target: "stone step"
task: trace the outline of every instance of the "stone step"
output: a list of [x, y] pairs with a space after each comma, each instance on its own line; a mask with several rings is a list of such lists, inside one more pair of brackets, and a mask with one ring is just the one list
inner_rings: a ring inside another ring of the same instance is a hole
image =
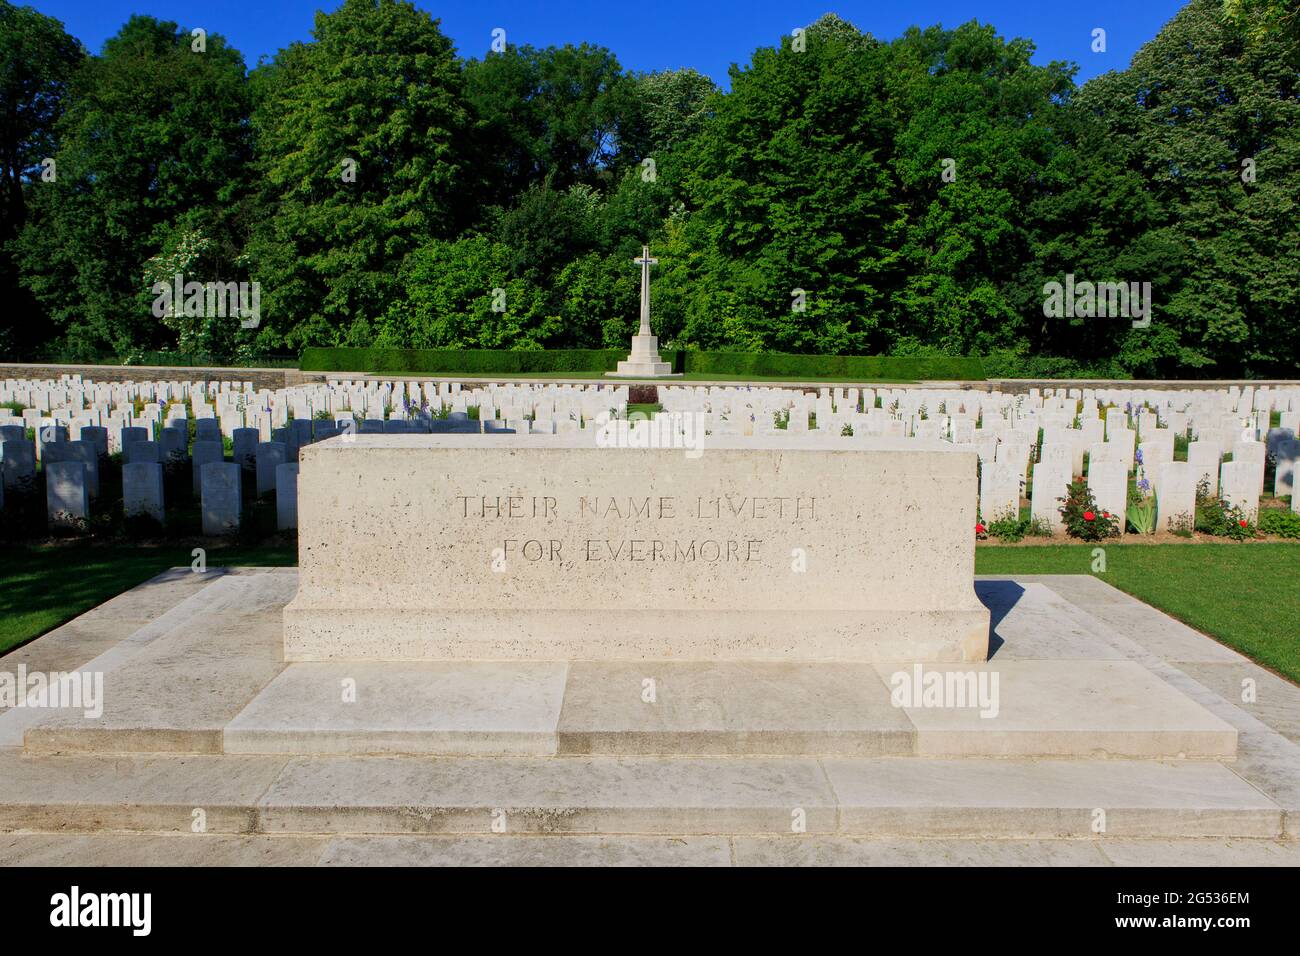
[[[976, 590], [994, 617], [993, 660], [979, 665], [923, 665], [920, 680], [914, 664], [636, 661], [584, 662], [344, 662], [283, 664], [280, 613], [296, 587], [296, 570], [229, 573], [195, 592], [190, 572], [115, 600], [125, 615], [168, 604], [167, 589], [177, 590], [175, 607], [84, 667], [103, 674], [103, 713], [18, 707], [0, 715], [0, 746], [25, 746], [30, 753], [186, 753], [487, 755], [920, 756], [1231, 758], [1236, 752], [1241, 710], [1149, 654], [1118, 631], [1125, 623], [1104, 624], [1039, 581], [980, 580]], [[1239, 683], [1241, 659], [1170, 619], [1157, 624], [1144, 617], [1133, 633], [1159, 632], [1182, 659], [1213, 662]], [[1136, 602], [1088, 577], [1085, 603]], [[927, 681], [967, 691], [966, 700], [928, 700]], [[912, 701], [892, 692], [920, 684]]]
[[596, 866], [1082, 866], [1275, 867], [1300, 865], [1300, 842], [1262, 839], [1138, 839], [1116, 838], [1027, 840], [923, 839], [879, 839], [832, 835], [737, 836], [461, 835], [318, 835], [99, 833], [0, 833], [0, 866]]
[[[28, 753], [224, 752], [230, 754], [343, 755], [485, 755], [918, 756], [1229, 758], [1236, 754], [1237, 730], [1139, 664], [1128, 660], [1009, 660], [978, 664], [818, 664], [713, 662], [358, 662], [281, 664], [237, 651], [275, 642], [275, 623], [241, 620], [220, 630], [229, 656], [213, 659], [198, 652], [213, 645], [201, 635], [175, 639], [106, 681], [104, 714], [95, 720], [78, 713], [55, 714], [25, 730]], [[948, 693], [931, 699], [932, 681]]]
[[974, 838], [985, 839], [1250, 837], [1274, 840], [1288, 834], [1285, 810], [1224, 765], [1213, 761], [943, 760], [923, 758], [457, 757], [89, 756], [33, 756], [7, 751], [0, 755], [0, 830], [50, 832], [134, 831], [280, 834], [530, 834], [758, 835], [833, 834], [878, 838]]

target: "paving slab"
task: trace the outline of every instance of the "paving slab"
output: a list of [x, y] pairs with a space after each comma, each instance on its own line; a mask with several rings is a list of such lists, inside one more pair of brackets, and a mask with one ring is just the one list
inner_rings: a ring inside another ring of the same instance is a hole
[[[220, 596], [225, 586], [221, 583], [229, 576], [225, 570], [211, 571], [203, 575], [195, 575], [186, 570], [170, 572], [158, 577], [166, 579], [165, 586], [175, 590], [178, 603], [99, 654], [77, 665], [66, 667], [53, 666], [56, 662], [52, 656], [46, 656], [46, 647], [61, 648], [62, 644], [55, 631], [28, 645], [41, 658], [26, 666], [48, 675], [60, 670], [103, 674], [107, 685], [109, 673], [128, 673], [124, 668], [155, 641], [188, 627], [193, 631], [200, 629], [207, 618], [206, 612]], [[0, 713], [0, 747], [21, 746], [27, 727], [47, 721], [58, 715], [58, 711], [17, 706]], [[70, 622], [70, 626], [119, 627], [126, 633], [135, 621], [126, 617], [102, 616], [98, 607]], [[58, 663], [70, 664], [78, 655], [62, 656]], [[155, 592], [158, 578], [148, 583]]]
[[[30, 672], [73, 671], [130, 640], [142, 644], [172, 626], [184, 611], [197, 606], [191, 599], [223, 575], [220, 571], [207, 575], [196, 575], [188, 569], [177, 568], [164, 572], [0, 657], [0, 671], [15, 673], [20, 665]], [[0, 715], [9, 708], [0, 707]]]
[[477, 836], [338, 836], [117, 833], [0, 833], [0, 866], [434, 866], [922, 866], [1078, 866], [1275, 867], [1300, 865], [1300, 843], [1264, 839], [1070, 840], [875, 839], [826, 835], [741, 837], [692, 836], [481, 835]]
[[[1181, 694], [1153, 680], [1111, 644], [1127, 640], [1041, 583], [1006, 579], [981, 580], [977, 587], [1002, 641], [991, 663], [1010, 698], [996, 719], [978, 718], [974, 711], [899, 709], [888, 701], [887, 675], [872, 666], [728, 662], [577, 662], [570, 666], [557, 725], [555, 688], [562, 664], [539, 662], [493, 671], [489, 665], [455, 662], [406, 665], [388, 662], [295, 665], [280, 673], [280, 614], [297, 587], [295, 569], [229, 569], [103, 658], [117, 655], [106, 679], [107, 713], [93, 723], [79, 714], [24, 715], [23, 736], [0, 718], [0, 744], [23, 741], [31, 752], [221, 752], [331, 754], [407, 753], [444, 754], [508, 753], [887, 756], [905, 754], [1231, 756], [1233, 729], [1201, 711], [1205, 705], [1242, 730], [1263, 729], [1208, 689], [1139, 650]], [[357, 704], [344, 702], [341, 681], [359, 679]], [[200, 576], [183, 569], [166, 578], [172, 587]], [[1130, 604], [1141, 605], [1104, 584], [1092, 584]], [[521, 675], [538, 674], [537, 697]]]
[[269, 684], [224, 729], [224, 750], [230, 753], [363, 754], [555, 754], [556, 726], [564, 693], [567, 664], [547, 662], [292, 663]]
[[1293, 742], [1300, 743], [1300, 687], [1252, 662], [1243, 659], [1232, 663], [1174, 662], [1174, 666], [1226, 700], [1232, 703]]
[[1093, 840], [1019, 840], [895, 839], [887, 840], [831, 836], [737, 837], [733, 839], [735, 866], [844, 866], [937, 867], [960, 866], [1035, 866], [1102, 867], [1111, 865]]
[[280, 635], [276, 621], [259, 619], [256, 613], [244, 618], [234, 615], [207, 621], [204, 627], [180, 627], [137, 654], [128, 664], [105, 675], [103, 714], [97, 718], [87, 718], [82, 711], [55, 710], [25, 729], [24, 749], [32, 753], [75, 752], [131, 753], [148, 752], [221, 753], [224, 728], [285, 666], [272, 656]]
[[824, 758], [823, 763], [839, 803], [841, 832], [878, 836], [1026, 838], [1093, 837], [1093, 826], [1104, 825], [1108, 836], [1173, 837], [1229, 836], [1275, 838], [1282, 836], [1282, 808], [1219, 763], [1205, 761], [1061, 760], [951, 760], [891, 758], [863, 761]]
[[[1043, 584], [1072, 603], [1085, 607], [1103, 604], [1125, 605], [1134, 600], [1132, 596], [1108, 583], [1090, 572], [1091, 554], [1082, 560], [1078, 574], [1051, 574], [1047, 575], [1015, 574], [1014, 580], [1023, 584], [1028, 583]], [[994, 576], [977, 575], [977, 581], [994, 579]]]
[[217, 569], [212, 572], [196, 573], [187, 567], [170, 569], [98, 605], [92, 612], [98, 617], [153, 620], [223, 575], [224, 571]]
[[1272, 728], [1234, 701], [1226, 698], [1186, 673], [1182, 668], [1186, 666], [1186, 662], [1177, 665], [1160, 660], [1152, 659], [1144, 664], [1148, 670], [1179, 693], [1203, 707], [1238, 730], [1239, 734], [1246, 733], [1272, 733]]
[[278, 656], [281, 633], [277, 610], [292, 591], [293, 579], [282, 574], [219, 575], [195, 595], [159, 617], [170, 626], [151, 637], [137, 633], [112, 652], [86, 665], [86, 670], [103, 669], [104, 704], [101, 716], [87, 719], [83, 711], [54, 709], [25, 715], [22, 741], [31, 753], [74, 752], [132, 753], [139, 752], [220, 753], [224, 728], [284, 667]]
[[[138, 630], [149, 625], [151, 620], [114, 617], [96, 617], [92, 614], [84, 614], [50, 631], [33, 641], [12, 650], [0, 658], [0, 672], [16, 673], [20, 665], [30, 672], [73, 671], [116, 646]], [[9, 708], [0, 706], [0, 714]]]
[[1239, 736], [1238, 758], [1229, 765], [1232, 772], [1264, 794], [1285, 810], [1286, 835], [1293, 839], [1300, 838], [1300, 746], [1275, 732], [1260, 733], [1244, 733]]
[[903, 713], [890, 704], [888, 690], [871, 665], [714, 662], [646, 662], [579, 662], [571, 664], [558, 728], [560, 752], [579, 754], [663, 754], [792, 755], [834, 754], [869, 756], [912, 753], [914, 728]]
[[1043, 584], [1021, 581], [1017, 579], [977, 580], [975, 587], [976, 593], [991, 613], [990, 659], [995, 661], [1018, 660], [1058, 660], [1075, 659], [1096, 660], [1123, 659], [1124, 655], [1106, 639], [1114, 632]]
[[1087, 605], [1087, 612], [1100, 621], [1136, 643], [1158, 658], [1168, 661], [1190, 661], [1235, 663], [1244, 660], [1241, 655], [1192, 628], [1131, 596], [1125, 595], [1129, 603], [1103, 602]]
[[208, 613], [222, 615], [237, 615], [244, 617], [266, 613], [280, 621], [283, 609], [292, 599], [297, 590], [297, 578], [296, 569], [263, 569], [237, 569], [243, 573], [228, 574], [223, 587], [214, 590]]
[[0, 830], [71, 831], [132, 830], [191, 832], [200, 818], [208, 833], [253, 832], [257, 821], [256, 803], [283, 767], [284, 758], [213, 756], [30, 756], [8, 750], [0, 751]]
[[327, 837], [269, 836], [261, 835], [113, 833], [76, 834], [9, 834], [0, 834], [0, 866], [66, 866], [85, 867], [108, 866], [190, 867], [203, 866], [312, 866], [318, 863], [328, 841]]
[[778, 837], [737, 837], [733, 839], [735, 866], [891, 866], [930, 867], [940, 866], [1127, 867], [1251, 867], [1300, 865], [1300, 843], [1260, 839], [1227, 839], [1139, 840], [1109, 838], [1094, 840], [1015, 840], [921, 839], [881, 840], [858, 838], [814, 836], [800, 838]]
[[293, 758], [259, 804], [265, 832], [419, 833], [430, 832], [491, 834], [494, 822], [506, 832], [672, 833], [789, 832], [793, 825], [805, 825], [809, 832], [833, 832], [836, 822], [834, 802], [821, 768], [815, 760], [783, 758], [735, 759], [639, 757], [455, 758], [372, 757], [368, 758]]
[[[1258, 679], [1260, 708], [1239, 701], [1239, 675], [1263, 672], [1201, 635], [1165, 617], [1152, 644], [1141, 643], [1150, 619], [1140, 602], [1095, 579], [1052, 576], [979, 583], [1002, 644], [985, 668], [999, 671], [999, 717], [891, 706], [885, 665], [643, 663], [491, 665], [298, 664], [286, 671], [280, 661], [280, 614], [297, 585], [295, 569], [231, 569], [202, 576], [183, 569], [136, 598], [69, 622], [87, 630], [64, 640], [90, 653], [132, 627], [128, 636], [86, 662], [105, 672], [106, 705], [102, 723], [19, 707], [0, 715], [0, 747], [23, 740], [56, 756], [0, 751], [0, 830], [67, 831], [84, 846], [10, 842], [11, 852], [45, 860], [86, 851], [108, 860], [159, 859], [168, 846], [149, 839], [189, 839], [193, 809], [204, 809], [208, 831], [193, 840], [266, 828], [272, 841], [175, 844], [177, 859], [255, 861], [260, 853], [298, 862], [313, 849], [330, 862], [488, 862], [506, 846], [504, 860], [720, 861], [717, 854], [813, 861], [1031, 861], [1077, 866], [1084, 847], [1189, 860], [1230, 858], [1222, 837], [1263, 862], [1286, 856], [1300, 816], [1300, 746], [1270, 728], [1295, 715], [1287, 684]], [[1088, 751], [1151, 757], [1221, 745], [1239, 730], [1238, 760], [1026, 759], [1015, 755], [1088, 742]], [[340, 753], [419, 746], [480, 756], [285, 756], [329, 738]], [[933, 749], [1005, 755], [998, 759], [935, 759]], [[340, 680], [355, 678], [361, 707], [341, 703]], [[169, 748], [212, 751], [202, 756], [130, 754]], [[803, 747], [828, 757], [758, 756]], [[230, 745], [261, 747], [267, 754], [217, 754]], [[499, 754], [546, 741], [538, 756]], [[1091, 830], [1098, 808], [1105, 811], [1105, 834]], [[175, 601], [141, 628], [138, 616]], [[151, 832], [104, 842], [113, 830]], [[654, 705], [643, 699], [646, 677], [654, 679]], [[690, 756], [715, 747], [727, 757]]]
[[488, 836], [445, 837], [432, 836], [342, 837], [331, 840], [320, 861], [322, 865], [339, 866], [651, 866], [730, 866], [731, 844], [727, 838], [702, 836], [664, 837], [592, 836], [573, 835], [553, 836], [537, 835], [525, 836], [494, 835]]
[[1224, 840], [1122, 840], [1106, 839], [1097, 844], [1101, 853], [1116, 866], [1138, 867], [1300, 867], [1300, 843], [1293, 841], [1279, 841], [1246, 839]]
[[1230, 757], [1235, 754], [1237, 730], [1139, 665], [1130, 661], [993, 661], [980, 665], [919, 664], [875, 665], [881, 676], [905, 705], [902, 709], [916, 727], [916, 754], [931, 756]]

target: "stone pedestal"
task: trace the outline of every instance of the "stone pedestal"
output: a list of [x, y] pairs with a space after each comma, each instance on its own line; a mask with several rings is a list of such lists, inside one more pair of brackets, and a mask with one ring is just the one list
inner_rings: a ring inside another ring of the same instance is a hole
[[742, 439], [716, 435], [701, 455], [670, 448], [598, 448], [579, 435], [383, 435], [331, 440], [302, 449], [299, 492], [300, 589], [285, 613], [285, 660], [641, 660], [972, 661], [987, 657], [989, 616], [973, 588], [976, 456], [941, 442], [879, 440], [846, 446], [813, 438]]
[[657, 335], [639, 334], [632, 337], [632, 348], [627, 360], [620, 361], [615, 372], [605, 373], [611, 377], [673, 377], [671, 364], [663, 361], [660, 356], [657, 345]]

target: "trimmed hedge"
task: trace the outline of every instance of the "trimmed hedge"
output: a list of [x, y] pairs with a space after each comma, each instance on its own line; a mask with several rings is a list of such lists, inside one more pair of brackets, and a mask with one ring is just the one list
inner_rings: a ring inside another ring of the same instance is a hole
[[1113, 358], [1102, 358], [1084, 361], [1066, 357], [1018, 354], [1009, 350], [1002, 350], [986, 354], [982, 360], [988, 377], [994, 379], [1069, 379], [1073, 378], [1114, 379], [1131, 379], [1134, 375]]
[[224, 367], [239, 368], [299, 368], [299, 358], [291, 354], [267, 354], [248, 356], [221, 355], [208, 353], [189, 353], [166, 351], [136, 351], [128, 353], [61, 351], [47, 351], [32, 354], [25, 358], [4, 358], [5, 363], [25, 365], [128, 366], [189, 368], [195, 367], [212, 368]]
[[[302, 354], [300, 366], [303, 371], [403, 374], [489, 375], [613, 371], [627, 355], [626, 350], [556, 350], [534, 351], [485, 350], [431, 350], [308, 348]], [[986, 374], [978, 357], [797, 355], [778, 353], [731, 353], [664, 350], [660, 355], [678, 372], [700, 376], [801, 379], [828, 378], [855, 380], [983, 380]]]
[[[627, 355], [626, 350], [544, 350], [522, 351], [500, 350], [450, 350], [309, 348], [302, 353], [300, 368], [305, 371], [367, 372], [373, 374], [450, 374], [479, 375], [613, 371]], [[671, 352], [664, 359], [672, 362]]]
[[985, 376], [980, 358], [952, 356], [895, 356], [807, 355], [771, 353], [688, 352], [685, 371], [694, 375], [745, 376], [792, 379], [831, 378], [863, 381], [884, 380], [983, 380]]

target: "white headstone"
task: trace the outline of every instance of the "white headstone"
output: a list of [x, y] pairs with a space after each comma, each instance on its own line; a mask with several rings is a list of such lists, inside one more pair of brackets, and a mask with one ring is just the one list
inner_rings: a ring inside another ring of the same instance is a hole
[[79, 527], [89, 516], [89, 493], [84, 464], [79, 461], [51, 462], [45, 471], [47, 514], [50, 525], [57, 527]]
[[163, 524], [165, 520], [163, 480], [163, 469], [161, 463], [148, 461], [136, 461], [123, 465], [123, 501], [124, 513], [129, 517], [142, 515], [150, 517]]

